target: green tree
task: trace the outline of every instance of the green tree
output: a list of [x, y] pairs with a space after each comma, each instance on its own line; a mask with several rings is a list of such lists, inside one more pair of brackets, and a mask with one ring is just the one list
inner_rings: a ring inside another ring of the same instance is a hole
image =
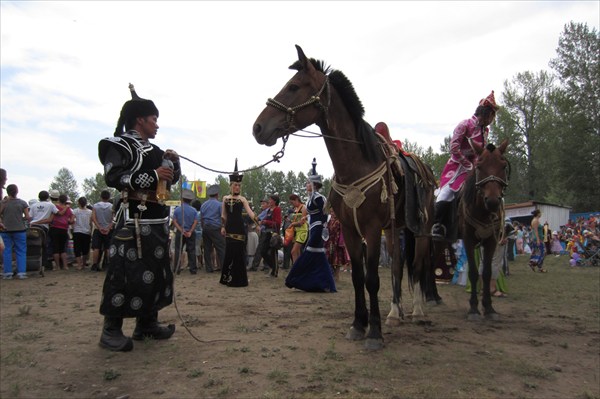
[[186, 176], [183, 173], [180, 178], [177, 182], [177, 183], [171, 185], [169, 197], [170, 200], [180, 200], [181, 196], [181, 187], [184, 183], [188, 181]]
[[547, 172], [551, 167], [548, 163], [549, 153], [555, 150], [549, 144], [548, 133], [552, 128], [552, 120], [549, 110], [548, 99], [553, 90], [553, 77], [543, 70], [536, 74], [528, 71], [516, 75], [511, 81], [505, 81], [504, 86], [502, 106], [498, 113], [496, 122], [491, 131], [489, 141], [499, 143], [505, 139], [509, 139], [509, 144], [507, 157], [511, 165], [511, 178], [510, 187], [507, 193], [507, 202], [517, 202], [534, 199], [540, 201], [548, 191], [551, 181]]
[[50, 184], [49, 189], [52, 190], [58, 190], [62, 194], [66, 194], [75, 205], [77, 200], [79, 197], [79, 193], [77, 189], [78, 184], [72, 172], [68, 168], [62, 167], [58, 172], [54, 179]]
[[597, 136], [600, 136], [600, 35], [594, 27], [591, 31], [586, 24], [570, 22], [565, 27], [563, 32], [560, 36], [557, 50], [557, 57], [551, 60], [549, 64], [556, 72], [566, 94], [573, 100], [571, 112], [580, 113], [586, 116], [589, 124], [588, 128]]
[[561, 85], [552, 98], [553, 112], [556, 116], [554, 123], [553, 144], [558, 150], [554, 160], [553, 177], [556, 183], [549, 191], [549, 197], [556, 200], [561, 199], [573, 207], [574, 212], [592, 211], [600, 209], [600, 35], [596, 29], [589, 30], [587, 24], [571, 23], [566, 25], [560, 37], [556, 57], [550, 61], [550, 65], [556, 72]]
[[93, 204], [98, 202], [101, 200], [100, 195], [103, 190], [108, 190], [111, 194], [111, 198], [115, 198], [118, 193], [115, 189], [107, 187], [104, 177], [103, 173], [98, 173], [94, 176], [89, 178], [85, 178], [82, 185], [84, 194], [83, 194], [87, 199], [89, 204]]

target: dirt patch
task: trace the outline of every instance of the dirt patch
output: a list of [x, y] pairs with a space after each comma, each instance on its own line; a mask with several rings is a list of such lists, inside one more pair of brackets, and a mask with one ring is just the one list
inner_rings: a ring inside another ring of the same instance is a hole
[[[520, 257], [510, 265], [509, 297], [494, 299], [494, 306], [501, 315], [500, 322], [467, 322], [468, 295], [462, 286], [439, 285], [444, 304], [427, 307], [427, 320], [413, 324], [408, 317], [399, 327], [384, 327], [385, 348], [377, 352], [366, 351], [362, 343], [344, 339], [353, 317], [354, 299], [350, 273], [341, 273], [337, 294], [313, 294], [286, 289], [282, 278], [269, 278], [258, 272], [250, 272], [248, 288], [229, 288], [218, 284], [218, 273], [191, 275], [185, 270], [176, 279], [177, 308], [199, 343], [184, 329], [174, 305], [158, 313], [161, 322], [177, 324], [177, 331], [170, 340], [136, 342], [132, 353], [112, 353], [97, 347], [103, 318], [97, 313], [104, 273], [60, 271], [22, 281], [1, 281], [0, 398], [297, 398], [332, 397], [355, 398], [508, 398], [600, 398], [600, 268], [570, 268], [566, 257], [547, 259], [548, 274], [533, 273], [526, 265], [526, 258]], [[390, 308], [390, 270], [381, 268], [380, 304], [384, 318]], [[135, 321], [125, 320], [124, 332], [131, 335]], [[410, 313], [410, 294], [405, 294], [404, 312]]]

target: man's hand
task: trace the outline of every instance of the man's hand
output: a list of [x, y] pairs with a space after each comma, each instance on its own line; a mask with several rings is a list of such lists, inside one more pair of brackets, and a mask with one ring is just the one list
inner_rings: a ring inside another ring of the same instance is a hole
[[170, 168], [162, 166], [158, 168], [157, 167], [156, 172], [159, 178], [167, 181], [170, 182], [172, 181], [174, 177], [174, 173], [172, 169]]
[[180, 159], [178, 154], [174, 150], [168, 149], [167, 149], [164, 154], [163, 157], [172, 161], [173, 162], [178, 162], [179, 160]]

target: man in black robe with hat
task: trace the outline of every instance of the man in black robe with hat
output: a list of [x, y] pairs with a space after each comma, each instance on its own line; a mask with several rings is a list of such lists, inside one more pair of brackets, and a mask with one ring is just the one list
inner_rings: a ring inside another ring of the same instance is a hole
[[122, 333], [123, 318], [136, 318], [136, 326], [132, 336], [133, 340], [142, 340], [146, 337], [157, 339], [169, 339], [175, 331], [175, 325], [161, 326], [158, 322], [158, 311], [173, 302], [173, 274], [170, 267], [168, 242], [169, 232], [168, 220], [170, 211], [157, 196], [157, 189], [166, 182], [167, 189], [180, 178], [179, 156], [172, 150], [164, 151], [148, 141], [156, 136], [158, 128], [157, 120], [159, 113], [153, 101], [140, 98], [130, 83], [132, 99], [123, 105], [114, 136], [99, 141], [99, 158], [104, 167], [104, 175], [107, 185], [120, 191], [122, 195], [115, 214], [116, 230], [109, 247], [109, 263], [103, 288], [100, 310], [105, 319], [99, 346], [114, 351], [130, 351], [133, 347], [132, 339]]

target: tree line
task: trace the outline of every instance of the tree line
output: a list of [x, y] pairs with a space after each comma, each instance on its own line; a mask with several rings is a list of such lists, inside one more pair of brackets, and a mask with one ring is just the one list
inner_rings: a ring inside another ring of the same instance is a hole
[[[573, 212], [598, 211], [600, 206], [600, 35], [595, 28], [591, 29], [585, 24], [571, 22], [566, 24], [559, 38], [555, 57], [549, 60], [550, 71], [524, 71], [505, 81], [499, 100], [500, 109], [494, 122], [490, 127], [489, 142], [496, 143], [508, 138], [510, 144], [506, 156], [511, 166], [509, 186], [505, 199], [506, 203], [517, 203], [533, 200], [572, 207]], [[305, 173], [272, 171], [260, 168], [244, 173], [244, 194], [257, 207], [261, 199], [271, 193], [278, 193], [285, 204], [290, 193], [305, 194]], [[431, 146], [426, 149], [406, 138], [403, 142], [404, 150], [416, 154], [431, 166], [435, 176], [439, 176], [449, 156], [450, 133], [436, 153]], [[50, 187], [68, 195], [74, 202], [78, 198], [77, 183], [68, 168], [61, 168]], [[102, 173], [98, 174], [83, 181], [84, 196], [92, 203], [99, 201], [101, 191], [107, 189]], [[212, 184], [219, 184], [221, 197], [229, 192], [229, 178], [220, 174]], [[322, 193], [328, 193], [331, 186], [331, 178], [325, 178]], [[172, 188], [171, 199], [178, 199], [181, 191], [177, 185]], [[110, 189], [114, 197], [117, 193], [114, 189]], [[181, 181], [188, 181], [183, 175]]]

